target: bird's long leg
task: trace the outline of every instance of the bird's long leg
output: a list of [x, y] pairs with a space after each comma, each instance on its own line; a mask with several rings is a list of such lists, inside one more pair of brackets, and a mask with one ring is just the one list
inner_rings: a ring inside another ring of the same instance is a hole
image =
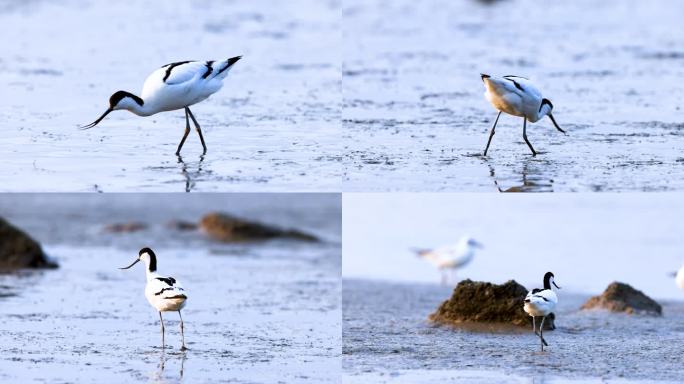
[[165, 347], [164, 330], [164, 325], [162, 316], [161, 312], [159, 312], [161, 328], [162, 336], [162, 349], [166, 348]]
[[186, 126], [184, 134], [181, 141], [178, 146], [176, 154], [178, 157], [180, 154], [181, 149], [190, 131], [190, 125], [188, 115], [188, 111], [187, 107], [185, 112], [186, 122]]
[[190, 116], [196, 128], [196, 130], [200, 138], [202, 146], [203, 146], [203, 154], [206, 154], [207, 150], [207, 149], [203, 136], [200, 126], [192, 113], [188, 107], [185, 108], [187, 112]]
[[543, 327], [546, 316], [545, 315], [542, 319], [542, 321], [540, 327], [540, 334], [541, 351], [543, 352], [544, 345], [548, 345], [545, 341], [543, 337]]
[[180, 310], [178, 311], [181, 322], [180, 323], [180, 324], [182, 339], [182, 346], [181, 350], [187, 350], [187, 349], [184, 342], [184, 325], [182, 317]]
[[524, 119], [523, 132], [523, 137], [525, 141], [531, 150], [534, 157], [537, 153], [536, 152], [529, 141], [526, 134], [526, 118], [522, 118]]
[[542, 342], [545, 346], [549, 346], [548, 345], [545, 340], [540, 334], [536, 328], [536, 323], [535, 325], [536, 319], [536, 317], [532, 316], [533, 318], [533, 330], [535, 334], [536, 335], [541, 337]]
[[484, 152], [484, 156], [486, 156], [489, 147], [493, 137], [495, 133], [495, 128], [498, 122], [498, 120], [502, 112], [500, 111], [497, 116], [495, 120], [494, 124], [490, 132], [490, 134], [487, 145]]

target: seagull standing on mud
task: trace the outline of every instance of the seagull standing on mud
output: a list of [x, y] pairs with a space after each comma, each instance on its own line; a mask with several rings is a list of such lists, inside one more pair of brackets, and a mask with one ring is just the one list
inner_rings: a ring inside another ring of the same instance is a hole
[[[543, 278], [544, 285], [543, 289], [536, 288], [529, 292], [524, 300], [524, 311], [532, 317], [533, 321], [533, 330], [536, 335], [539, 336], [541, 344], [541, 350], [548, 345], [543, 336], [543, 328], [545, 319], [549, 314], [553, 312], [558, 301], [557, 295], [552, 289], [551, 285], [552, 285], [559, 289], [554, 280], [554, 276], [552, 272], [547, 272]], [[535, 317], [542, 317], [541, 324], [537, 333]]]
[[453, 281], [455, 277], [455, 271], [465, 266], [471, 262], [475, 255], [476, 249], [483, 248], [482, 244], [478, 242], [474, 239], [468, 236], [463, 236], [456, 245], [445, 246], [433, 249], [413, 249], [417, 256], [429, 262], [433, 265], [440, 271], [442, 276], [441, 283], [443, 286], [448, 282], [448, 273]]
[[181, 149], [190, 131], [190, 118], [192, 120], [200, 139], [205, 154], [207, 149], [200, 126], [188, 107], [204, 100], [222, 88], [224, 80], [235, 63], [242, 58], [237, 56], [223, 61], [185, 61], [168, 64], [156, 70], [145, 80], [140, 97], [126, 91], [117, 91], [109, 99], [109, 108], [96, 120], [80, 129], [89, 129], [94, 127], [111, 112], [117, 110], [127, 110], [139, 116], [150, 116], [160, 112], [171, 111], [181, 109], [185, 109], [186, 125], [185, 132], [177, 148], [176, 155], [180, 154]]
[[162, 335], [162, 348], [165, 348], [164, 337], [164, 325], [162, 316], [162, 312], [177, 311], [180, 318], [180, 326], [182, 338], [182, 345], [181, 350], [187, 350], [184, 341], [184, 325], [181, 313], [181, 310], [185, 305], [187, 298], [184, 288], [172, 277], [164, 277], [157, 273], [157, 259], [155, 253], [149, 248], [144, 248], [139, 251], [139, 256], [133, 263], [125, 267], [119, 269], [128, 269], [140, 261], [143, 261], [146, 265], [146, 275], [147, 283], [145, 287], [145, 296], [152, 307], [154, 307], [159, 313]]
[[515, 116], [523, 117], [523, 137], [535, 157], [537, 153], [529, 141], [526, 134], [526, 125], [527, 121], [533, 123], [538, 121], [545, 116], [548, 116], [557, 130], [565, 134], [566, 132], [558, 126], [552, 114], [553, 105], [549, 99], [543, 98], [541, 93], [528, 79], [517, 76], [511, 76], [495, 77], [485, 74], [480, 74], [486, 90], [485, 97], [499, 112], [490, 133], [487, 145], [484, 151], [484, 157], [486, 155], [495, 132], [496, 125], [502, 112]]

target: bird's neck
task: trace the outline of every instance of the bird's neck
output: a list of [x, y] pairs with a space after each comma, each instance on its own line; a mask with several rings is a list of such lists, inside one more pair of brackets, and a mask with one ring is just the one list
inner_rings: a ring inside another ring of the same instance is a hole
[[149, 116], [155, 113], [154, 109], [150, 103], [145, 103], [141, 106], [137, 104], [132, 104], [127, 106], [126, 109], [127, 110], [139, 116]]
[[160, 276], [159, 275], [156, 271], [149, 271], [149, 269], [146, 269], [146, 280], [152, 280]]

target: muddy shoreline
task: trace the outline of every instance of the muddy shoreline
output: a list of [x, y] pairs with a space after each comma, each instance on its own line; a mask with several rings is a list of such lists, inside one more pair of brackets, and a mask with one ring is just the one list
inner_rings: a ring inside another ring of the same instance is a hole
[[[513, 332], [474, 332], [470, 329], [436, 326], [427, 321], [427, 317], [450, 293], [450, 288], [427, 284], [395, 283], [367, 280], [343, 279], [343, 369], [350, 382], [363, 378], [373, 382], [386, 382], [386, 375], [393, 372], [398, 376], [407, 371], [417, 370], [429, 377], [432, 370], [439, 377], [441, 371], [453, 371], [457, 376], [460, 371], [489, 371], [497, 374], [539, 380], [558, 378], [567, 380], [600, 379], [676, 381], [683, 362], [678, 342], [684, 335], [684, 327], [679, 319], [684, 313], [684, 302], [663, 301], [663, 317], [633, 316], [595, 311], [579, 312], [580, 305], [590, 296], [562, 292], [557, 312], [556, 330], [544, 334], [550, 345], [545, 353], [539, 353], [538, 341], [530, 330], [520, 329]], [[470, 382], [466, 379], [456, 382]]]

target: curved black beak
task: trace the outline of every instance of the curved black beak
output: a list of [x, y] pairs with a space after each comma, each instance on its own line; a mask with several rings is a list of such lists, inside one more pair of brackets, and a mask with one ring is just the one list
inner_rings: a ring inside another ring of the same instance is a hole
[[140, 261], [140, 259], [136, 259], [133, 263], [126, 267], [120, 268], [118, 269], [128, 269], [132, 267], [134, 265]]
[[483, 81], [487, 78], [490, 78], [490, 75], [485, 74], [481, 73], [481, 78], [483, 82], [485, 82]]
[[549, 113], [548, 115], [557, 130], [558, 130], [564, 134], [568, 134], [562, 129], [561, 129], [557, 123], [552, 115], [552, 114]]
[[111, 112], [114, 110], [112, 108], [108, 108], [98, 119], [91, 123], [87, 125], [79, 127], [82, 130], [93, 128], [95, 126], [102, 120]]
[[561, 289], [562, 288], [558, 286], [555, 282], [554, 280], [552, 283], [557, 289]]

